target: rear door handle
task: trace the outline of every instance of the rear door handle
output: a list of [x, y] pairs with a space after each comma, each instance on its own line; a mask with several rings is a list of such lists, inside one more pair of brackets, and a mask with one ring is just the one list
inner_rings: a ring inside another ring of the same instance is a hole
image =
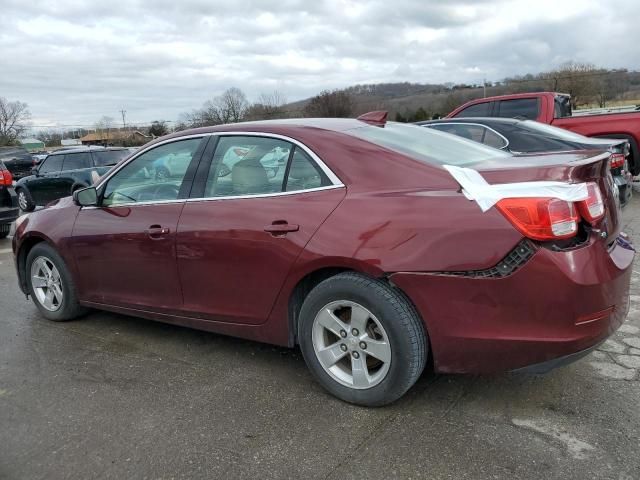
[[287, 224], [289, 223], [281, 221], [277, 221], [269, 225], [264, 227], [264, 231], [272, 234], [273, 235], [285, 235], [286, 233], [299, 231], [299, 225], [291, 224]]
[[159, 225], [153, 225], [146, 229], [145, 232], [150, 238], [154, 239], [158, 239], [169, 234], [171, 230], [167, 227], [162, 227]]

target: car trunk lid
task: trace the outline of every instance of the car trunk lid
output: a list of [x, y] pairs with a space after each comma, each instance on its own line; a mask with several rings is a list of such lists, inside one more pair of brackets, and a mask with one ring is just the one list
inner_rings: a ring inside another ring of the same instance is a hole
[[618, 235], [621, 228], [621, 213], [617, 188], [613, 180], [609, 162], [610, 152], [591, 151], [530, 155], [490, 160], [474, 166], [490, 184], [539, 181], [556, 181], [570, 183], [595, 182], [599, 187], [605, 206], [605, 216], [591, 227], [599, 232], [610, 244]]

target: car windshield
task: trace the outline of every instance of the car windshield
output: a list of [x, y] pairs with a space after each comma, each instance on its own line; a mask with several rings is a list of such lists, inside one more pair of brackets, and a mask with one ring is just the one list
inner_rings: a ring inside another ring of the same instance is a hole
[[393, 122], [387, 122], [384, 127], [366, 125], [356, 128], [347, 130], [343, 132], [375, 144], [398, 152], [427, 163], [434, 164], [466, 165], [496, 158], [510, 157], [512, 155], [454, 135], [415, 125], [410, 125]]

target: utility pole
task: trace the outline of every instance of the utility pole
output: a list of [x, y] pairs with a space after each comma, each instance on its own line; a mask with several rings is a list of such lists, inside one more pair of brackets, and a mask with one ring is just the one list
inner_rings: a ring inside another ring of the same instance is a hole
[[483, 78], [483, 96], [485, 99], [487, 95], [486, 94], [486, 78]]
[[[123, 124], [123, 136], [119, 137], [122, 139], [122, 138], [126, 138], [126, 119], [125, 121], [126, 115], [126, 110], [122, 109], [121, 111]], [[124, 143], [123, 144], [124, 146]]]

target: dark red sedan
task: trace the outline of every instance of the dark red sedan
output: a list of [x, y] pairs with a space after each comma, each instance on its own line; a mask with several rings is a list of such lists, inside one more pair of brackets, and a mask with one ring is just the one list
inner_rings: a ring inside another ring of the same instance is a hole
[[[152, 142], [108, 173], [98, 184], [18, 219], [13, 245], [20, 286], [46, 318], [57, 321], [75, 318], [93, 307], [291, 347], [299, 345], [310, 370], [325, 388], [343, 400], [365, 405], [383, 405], [400, 397], [415, 383], [430, 357], [436, 372], [493, 372], [526, 368], [539, 372], [581, 356], [608, 337], [623, 321], [627, 313], [633, 248], [621, 230], [620, 210], [606, 155], [589, 152], [536, 156], [513, 162], [510, 155], [454, 136], [420, 127], [393, 123], [372, 115], [363, 119], [301, 119], [238, 124], [180, 132]], [[547, 197], [505, 198], [484, 212], [445, 168], [443, 164], [472, 168], [491, 184], [548, 180], [587, 185], [588, 197], [576, 202]], [[157, 175], [158, 165], [171, 165], [170, 175]]]

